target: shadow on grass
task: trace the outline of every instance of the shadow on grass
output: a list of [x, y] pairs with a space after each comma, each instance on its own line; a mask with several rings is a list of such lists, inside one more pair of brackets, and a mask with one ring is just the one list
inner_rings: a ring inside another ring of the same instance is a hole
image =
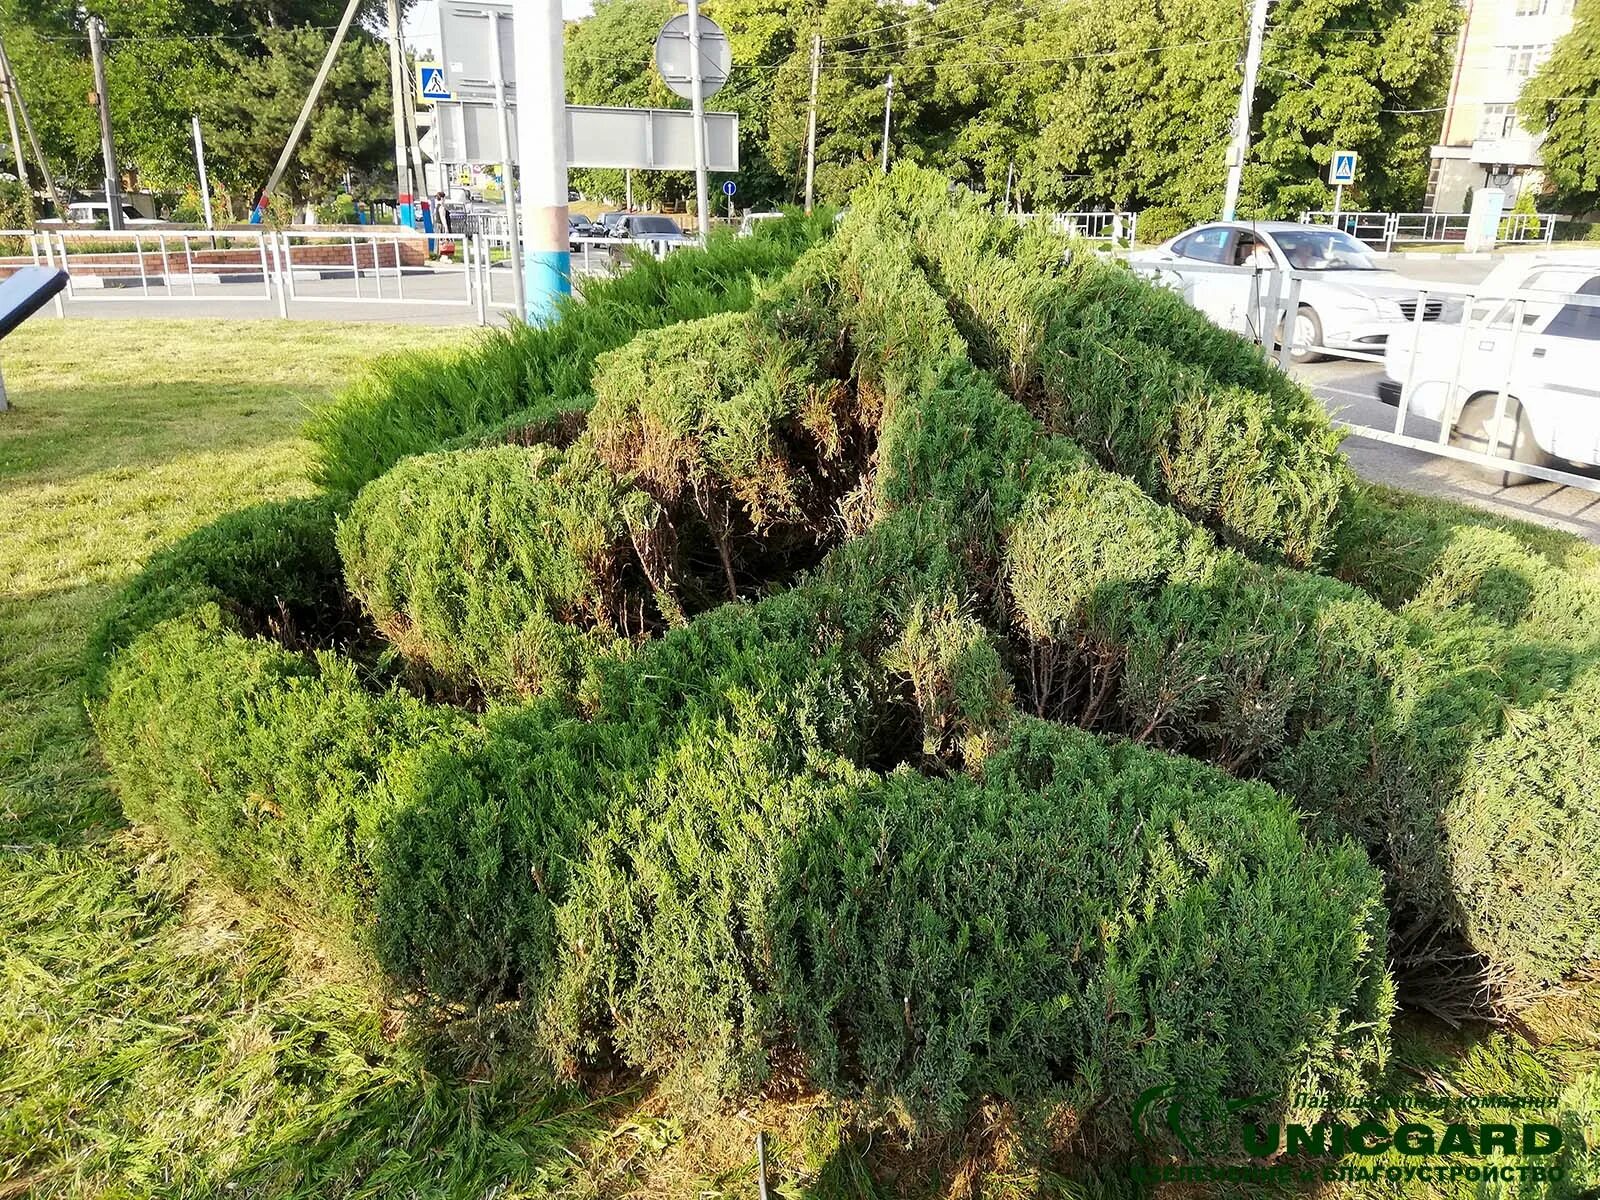
[[199, 380], [166, 382], [156, 387], [38, 388], [13, 401], [13, 409], [0, 417], [0, 493], [47, 485], [69, 485], [73, 480], [105, 471], [138, 472], [153, 466], [212, 451], [229, 452], [262, 448], [294, 438], [309, 412], [309, 396], [296, 396], [286, 403], [283, 387], [241, 381], [224, 385]]

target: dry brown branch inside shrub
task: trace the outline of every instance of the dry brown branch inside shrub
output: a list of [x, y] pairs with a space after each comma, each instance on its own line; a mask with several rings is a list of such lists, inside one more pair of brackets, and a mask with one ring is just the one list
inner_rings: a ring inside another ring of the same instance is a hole
[[[844, 534], [841, 507], [850, 496], [863, 494], [872, 459], [873, 425], [849, 382], [830, 374], [846, 366], [836, 344], [786, 337], [740, 313], [693, 322], [650, 333], [601, 359], [595, 379], [596, 404], [583, 440], [616, 475], [655, 499], [680, 550], [685, 608], [691, 610], [766, 587], [813, 563]], [[714, 589], [704, 587], [701, 547], [715, 558], [706, 564], [721, 580]]]

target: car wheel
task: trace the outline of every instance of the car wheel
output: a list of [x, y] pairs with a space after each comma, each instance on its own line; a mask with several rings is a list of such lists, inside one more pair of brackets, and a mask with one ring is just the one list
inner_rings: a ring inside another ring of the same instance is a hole
[[[1294, 324], [1290, 355], [1291, 362], [1300, 363], [1323, 361], [1327, 357], [1308, 348], [1321, 345], [1323, 334], [1320, 319], [1314, 310], [1305, 306], [1300, 306]], [[1278, 333], [1278, 347], [1282, 346], [1282, 327], [1281, 322]]]
[[[1550, 466], [1553, 458], [1538, 445], [1522, 406], [1515, 398], [1507, 397], [1505, 410], [1498, 429], [1495, 456], [1530, 465]], [[1498, 401], [1498, 393], [1480, 393], [1467, 401], [1452, 427], [1449, 439], [1450, 445], [1487, 454]], [[1467, 463], [1469, 471], [1478, 478], [1502, 488], [1538, 481], [1535, 477], [1512, 471]]]

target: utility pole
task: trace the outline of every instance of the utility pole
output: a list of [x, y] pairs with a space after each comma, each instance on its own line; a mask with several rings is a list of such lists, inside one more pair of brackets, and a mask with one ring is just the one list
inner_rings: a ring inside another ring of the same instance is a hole
[[894, 88], [894, 78], [892, 72], [888, 76], [886, 82], [884, 120], [881, 171], [886, 174], [889, 168], [890, 134], [892, 99]]
[[202, 131], [198, 115], [192, 115], [192, 130], [200, 190], [203, 206], [204, 218], [207, 229], [214, 229], [214, 220], [211, 195], [205, 159]]
[[1249, 150], [1253, 98], [1261, 57], [1269, 0], [1254, 0], [1239, 103], [1234, 121], [1233, 134], [1228, 153], [1228, 174], [1221, 218], [1225, 221], [1234, 220], [1241, 183], [1243, 166]]
[[[526, 272], [522, 249], [517, 198], [516, 161], [519, 156], [513, 142], [513, 134], [500, 32], [501, 13], [491, 7], [488, 11], [489, 54], [491, 63], [499, 138], [499, 150], [503, 165], [503, 197], [510, 261], [517, 312], [527, 312]], [[518, 22], [513, 22], [514, 38]]]
[[813, 35], [812, 47], [811, 74], [808, 117], [807, 156], [804, 202], [805, 214], [810, 215], [813, 208], [814, 178], [817, 120], [817, 99], [820, 69], [821, 47], [821, 37], [819, 33]]
[[710, 227], [708, 176], [706, 164], [705, 109], [704, 102], [703, 69], [701, 54], [699, 0], [687, 0], [689, 23], [689, 41], [692, 115], [696, 172], [697, 217], [700, 236], [703, 244], [709, 237]]
[[59, 217], [68, 219], [68, 211], [57, 188], [55, 179], [44, 156], [30, 119], [26, 103], [4, 47], [3, 39], [0, 39], [0, 69], [7, 83], [7, 93], [21, 117], [22, 125], [37, 166], [54, 203]]
[[106, 202], [108, 207], [108, 228], [119, 232], [123, 227], [121, 204], [120, 175], [117, 165], [110, 114], [102, 40], [103, 36], [102, 22], [97, 16], [88, 19], [88, 28], [94, 81], [101, 133]]
[[28, 180], [23, 154], [16, 110], [13, 99], [13, 81], [0, 60], [0, 91], [3, 91], [5, 108], [12, 150], [16, 165], [18, 178], [27, 188]]
[[[419, 202], [432, 202], [425, 168], [425, 160], [421, 145], [416, 114], [416, 74], [408, 69], [405, 73], [405, 116], [412, 163]], [[434, 224], [438, 223], [438, 214], [434, 214]], [[418, 225], [422, 224], [419, 212]]]
[[253, 201], [250, 220], [253, 225], [262, 222], [271, 197], [286, 171], [320, 94], [326, 83], [341, 47], [362, 0], [349, 0], [341, 19], [287, 141], [267, 181]]
[[519, 5], [514, 29], [518, 84], [520, 156], [528, 211], [525, 263], [527, 286], [525, 313], [530, 324], [548, 324], [559, 317], [558, 300], [572, 292], [567, 168], [568, 158], [564, 62], [564, 25], [561, 0], [527, 0]]
[[397, 190], [397, 224], [414, 226], [413, 199], [405, 121], [406, 87], [399, 4], [399, 0], [387, 0], [387, 8]]

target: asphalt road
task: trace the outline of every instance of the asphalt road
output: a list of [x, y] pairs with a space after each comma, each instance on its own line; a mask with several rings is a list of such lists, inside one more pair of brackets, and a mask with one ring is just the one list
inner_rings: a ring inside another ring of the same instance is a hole
[[[1466, 464], [1350, 434], [1342, 445], [1357, 472], [1365, 479], [1412, 491], [1461, 501], [1501, 515], [1561, 529], [1600, 544], [1600, 493], [1541, 481], [1504, 488], [1477, 477]], [[1376, 398], [1376, 387], [1383, 368], [1363, 363], [1330, 361], [1295, 367], [1292, 372], [1307, 384], [1336, 418], [1354, 425], [1393, 431], [1397, 412]], [[1391, 262], [1407, 278], [1467, 284], [1480, 283], [1495, 263], [1446, 255], [1438, 259], [1397, 258]], [[1438, 438], [1438, 422], [1411, 417], [1404, 432], [1430, 441]]]

